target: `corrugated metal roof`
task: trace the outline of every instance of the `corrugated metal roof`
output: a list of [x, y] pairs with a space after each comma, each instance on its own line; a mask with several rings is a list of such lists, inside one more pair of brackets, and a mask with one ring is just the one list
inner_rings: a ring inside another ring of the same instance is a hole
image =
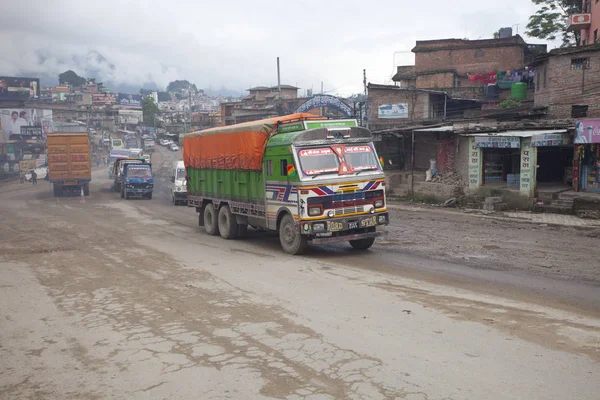
[[442, 126], [441, 127], [437, 127], [418, 129], [414, 131], [416, 132], [452, 132], [454, 131], [454, 127], [452, 126]]
[[567, 133], [567, 129], [557, 129], [553, 130], [532, 130], [510, 131], [499, 132], [477, 133], [461, 134], [461, 136], [478, 137], [530, 137], [538, 135], [549, 134], [558, 134]]

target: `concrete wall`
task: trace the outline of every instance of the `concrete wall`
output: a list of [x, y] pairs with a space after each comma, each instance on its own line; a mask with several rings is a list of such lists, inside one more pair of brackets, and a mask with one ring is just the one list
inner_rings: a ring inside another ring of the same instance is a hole
[[[551, 56], [540, 65], [536, 67], [536, 88], [534, 102], [535, 107], [548, 107], [548, 118], [571, 118], [571, 105], [589, 105], [587, 117], [600, 117], [600, 104], [598, 92], [600, 85], [600, 48], [594, 46], [596, 50], [591, 51]], [[572, 69], [571, 64], [573, 59], [589, 58], [589, 69]]]

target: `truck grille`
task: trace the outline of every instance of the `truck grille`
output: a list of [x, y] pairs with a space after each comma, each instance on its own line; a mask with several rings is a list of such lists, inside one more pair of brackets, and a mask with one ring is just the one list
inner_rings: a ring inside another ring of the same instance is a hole
[[361, 190], [356, 190], [348, 192], [337, 193], [332, 196], [332, 207], [335, 211], [335, 216], [340, 215], [360, 213], [364, 212], [365, 196], [365, 192]]
[[356, 207], [336, 208], [335, 211], [335, 216], [351, 214], [364, 212], [364, 206], [358, 206]]

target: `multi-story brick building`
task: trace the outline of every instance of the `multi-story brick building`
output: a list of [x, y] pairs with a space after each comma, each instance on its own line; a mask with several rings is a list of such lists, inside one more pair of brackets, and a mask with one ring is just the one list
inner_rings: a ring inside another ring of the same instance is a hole
[[546, 108], [548, 118], [571, 118], [600, 117], [600, 43], [590, 45], [567, 48], [554, 49], [545, 56], [541, 57], [533, 63], [537, 72], [536, 77], [534, 107], [539, 108]]
[[506, 36], [498, 39], [471, 40], [463, 39], [450, 39], [417, 41], [412, 51], [415, 55], [415, 66], [399, 66], [396, 74], [392, 79], [402, 87], [410, 87], [418, 89], [425, 89], [442, 90], [455, 97], [484, 99], [484, 86], [491, 83], [499, 85], [499, 89], [510, 89], [513, 82], [527, 81], [531, 74], [525, 68], [535, 56], [546, 52], [546, 45], [529, 45], [518, 35], [512, 36], [511, 29], [505, 29]]

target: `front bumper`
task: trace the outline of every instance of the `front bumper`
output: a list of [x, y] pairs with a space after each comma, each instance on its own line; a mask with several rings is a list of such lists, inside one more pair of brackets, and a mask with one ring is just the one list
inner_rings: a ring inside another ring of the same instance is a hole
[[130, 188], [126, 188], [125, 191], [126, 193], [136, 195], [141, 195], [145, 194], [152, 193], [153, 190], [152, 189], [148, 189]]
[[317, 237], [312, 239], [312, 243], [317, 244], [326, 244], [344, 242], [352, 240], [356, 240], [379, 237], [383, 235], [383, 232], [365, 232], [367, 233], [351, 234], [342, 236], [328, 237]]
[[381, 212], [377, 213], [350, 217], [324, 219], [312, 221], [300, 221], [301, 234], [313, 236], [317, 239], [336, 237], [344, 237], [344, 240], [348, 240], [348, 235], [361, 234], [378, 226], [389, 225], [389, 214], [386, 212]]

